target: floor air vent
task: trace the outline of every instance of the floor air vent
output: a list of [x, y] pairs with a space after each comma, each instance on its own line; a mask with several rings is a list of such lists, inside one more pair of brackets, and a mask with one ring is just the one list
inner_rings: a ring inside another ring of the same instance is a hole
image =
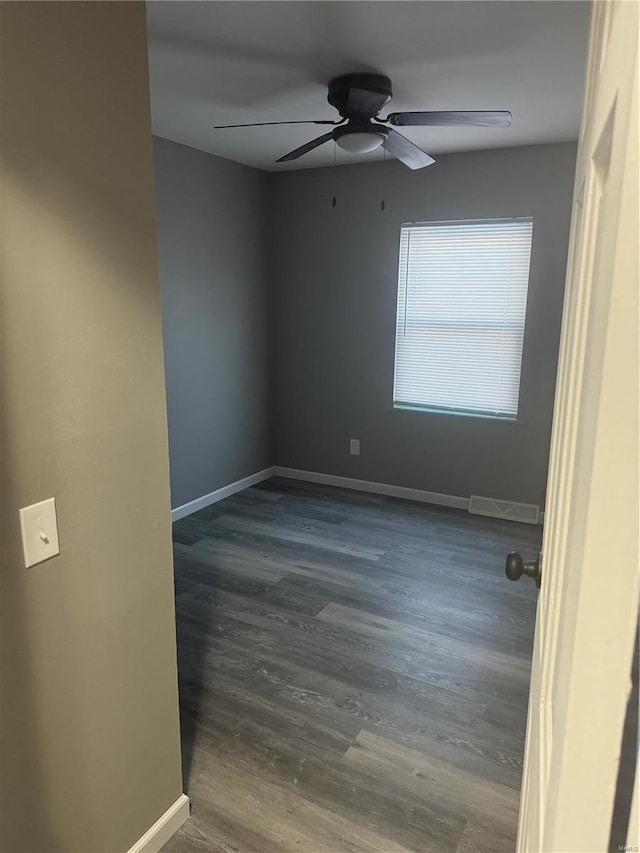
[[469, 513], [499, 518], [532, 524], [538, 524], [540, 520], [540, 506], [471, 495], [469, 503]]

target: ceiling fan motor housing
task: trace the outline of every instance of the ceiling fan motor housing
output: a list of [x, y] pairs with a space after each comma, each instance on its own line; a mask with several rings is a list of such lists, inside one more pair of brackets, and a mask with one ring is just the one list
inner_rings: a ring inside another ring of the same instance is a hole
[[355, 123], [366, 124], [370, 120], [378, 115], [379, 111], [392, 99], [392, 90], [391, 81], [387, 76], [371, 73], [354, 73], [337, 77], [330, 81], [328, 88], [328, 102], [335, 107], [341, 116]]

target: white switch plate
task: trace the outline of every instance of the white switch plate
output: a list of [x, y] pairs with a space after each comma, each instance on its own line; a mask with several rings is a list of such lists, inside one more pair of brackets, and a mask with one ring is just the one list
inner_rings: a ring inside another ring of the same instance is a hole
[[52, 557], [60, 554], [55, 505], [55, 499], [51, 498], [19, 510], [25, 565], [28, 568]]
[[351, 438], [350, 441], [350, 455], [360, 455], [360, 439]]

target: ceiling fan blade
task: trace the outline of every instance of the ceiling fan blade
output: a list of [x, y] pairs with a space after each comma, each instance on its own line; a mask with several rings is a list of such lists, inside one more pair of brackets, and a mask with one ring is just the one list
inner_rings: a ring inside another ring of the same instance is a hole
[[408, 139], [394, 130], [389, 129], [383, 144], [384, 149], [411, 169], [416, 170], [432, 164], [436, 161]]
[[290, 161], [298, 158], [318, 147], [333, 138], [333, 132], [329, 132], [297, 148], [276, 160], [277, 163]]
[[511, 125], [512, 117], [510, 111], [429, 111], [425, 112], [408, 112], [392, 113], [384, 120], [394, 126], [473, 126], [506, 127]]
[[240, 124], [236, 124], [220, 126], [214, 126], [214, 129], [221, 129], [265, 126], [276, 125], [308, 124], [323, 125], [330, 125], [335, 126], [344, 123], [347, 119], [341, 119], [340, 121], [322, 120], [296, 121], [284, 121]]

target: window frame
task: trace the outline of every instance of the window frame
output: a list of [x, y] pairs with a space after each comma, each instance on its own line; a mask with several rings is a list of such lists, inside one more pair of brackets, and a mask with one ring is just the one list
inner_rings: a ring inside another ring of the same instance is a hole
[[[397, 273], [395, 283], [396, 309], [394, 316], [394, 354], [392, 396], [391, 406], [385, 407], [393, 411], [439, 415], [496, 421], [507, 424], [519, 424], [524, 422], [521, 416], [521, 399], [523, 368], [525, 357], [525, 345], [528, 321], [529, 299], [529, 289], [531, 278], [531, 262], [533, 255], [534, 220], [533, 214], [507, 217], [468, 218], [457, 220], [431, 220], [400, 223], [400, 233], [398, 241]], [[531, 223], [531, 237], [526, 299], [524, 316], [522, 348], [520, 358], [520, 373], [518, 386], [517, 409], [515, 415], [449, 407], [396, 401], [395, 396], [398, 359], [398, 296], [400, 288], [400, 274], [399, 270], [402, 234], [403, 229], [436, 226], [475, 224], [495, 224], [525, 222]]]

